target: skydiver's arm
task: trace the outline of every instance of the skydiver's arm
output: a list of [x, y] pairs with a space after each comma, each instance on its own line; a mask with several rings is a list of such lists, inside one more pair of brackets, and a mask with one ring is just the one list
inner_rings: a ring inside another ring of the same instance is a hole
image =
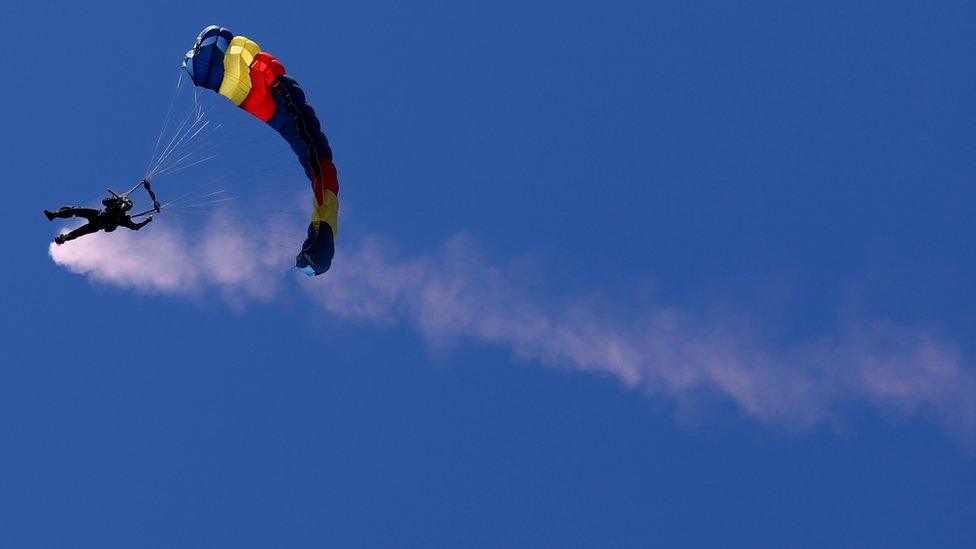
[[153, 218], [150, 216], [141, 222], [137, 223], [132, 221], [131, 218], [126, 217], [123, 221], [119, 223], [120, 226], [125, 227], [131, 230], [137, 231], [143, 227], [151, 222]]

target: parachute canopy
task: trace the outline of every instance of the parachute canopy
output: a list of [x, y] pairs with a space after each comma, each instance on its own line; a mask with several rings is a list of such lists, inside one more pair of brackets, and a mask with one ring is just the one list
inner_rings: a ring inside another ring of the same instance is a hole
[[284, 66], [272, 55], [261, 50], [257, 43], [243, 36], [236, 36], [225, 28], [211, 24], [200, 33], [193, 47], [186, 55], [182, 65], [196, 86], [213, 90], [275, 129], [288, 143], [296, 155], [310, 181], [313, 194], [313, 209], [306, 239], [296, 259], [296, 267], [311, 276], [322, 274], [330, 268], [334, 253], [334, 243], [337, 233], [338, 199], [338, 182], [331, 149], [315, 113], [297, 82], [287, 74]]

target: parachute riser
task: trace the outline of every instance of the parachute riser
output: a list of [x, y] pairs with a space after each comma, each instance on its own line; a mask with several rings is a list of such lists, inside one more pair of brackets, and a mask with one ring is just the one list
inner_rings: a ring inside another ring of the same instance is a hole
[[[121, 196], [122, 198], [126, 198], [133, 192], [141, 186], [143, 186], [148, 183], [148, 179], [144, 179], [138, 183]], [[109, 188], [109, 192], [116, 196], [114, 192], [113, 192]]]
[[130, 216], [132, 218], [138, 218], [153, 213], [159, 213], [161, 210], [161, 206], [153, 190], [152, 190], [148, 179], [144, 179], [123, 194], [119, 195], [111, 189], [106, 189], [110, 194], [116, 198], [123, 199], [128, 199], [129, 195], [140, 187], [144, 187], [153, 203], [153, 208], [149, 210]]

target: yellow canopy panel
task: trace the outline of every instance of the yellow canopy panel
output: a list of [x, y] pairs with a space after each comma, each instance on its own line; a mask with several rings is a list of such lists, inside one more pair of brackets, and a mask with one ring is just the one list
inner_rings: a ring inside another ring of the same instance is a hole
[[218, 92], [226, 97], [239, 106], [247, 96], [251, 89], [250, 67], [255, 55], [261, 51], [258, 44], [243, 36], [236, 36], [231, 40], [224, 57], [224, 72], [223, 79]]

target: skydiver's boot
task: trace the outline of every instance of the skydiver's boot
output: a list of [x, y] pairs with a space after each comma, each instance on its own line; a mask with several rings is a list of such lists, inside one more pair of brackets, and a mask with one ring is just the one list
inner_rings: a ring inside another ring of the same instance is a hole
[[50, 222], [51, 221], [57, 217], [55, 213], [45, 209], [44, 214]]
[[55, 237], [53, 241], [54, 241], [54, 243], [60, 246], [66, 242], [65, 235], [62, 234]]

